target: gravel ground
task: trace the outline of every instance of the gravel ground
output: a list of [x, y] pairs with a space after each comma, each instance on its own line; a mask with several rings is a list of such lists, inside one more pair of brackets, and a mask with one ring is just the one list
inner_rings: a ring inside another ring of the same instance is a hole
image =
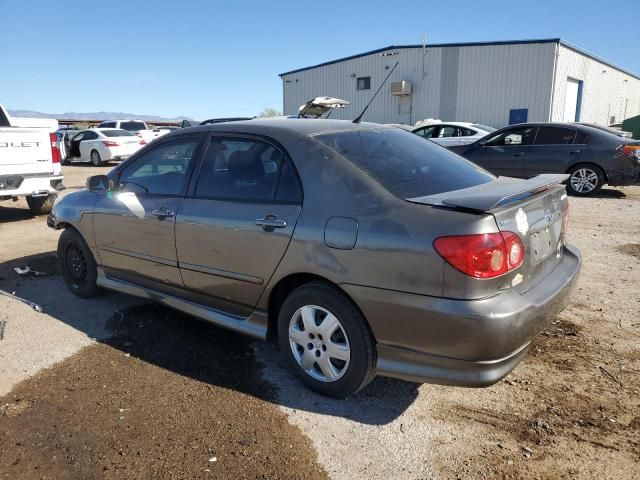
[[[376, 478], [640, 478], [640, 351], [637, 344], [640, 337], [640, 186], [605, 190], [595, 198], [571, 198], [570, 240], [583, 251], [584, 268], [570, 307], [535, 341], [528, 356], [503, 382], [485, 389], [471, 390], [378, 379], [357, 395], [345, 401], [328, 400], [303, 389], [285, 369], [274, 346], [248, 340], [177, 314], [112, 292], [88, 302], [68, 294], [52, 260], [58, 234], [45, 227], [43, 218], [31, 217], [22, 202], [0, 204], [0, 287], [41, 304], [46, 313], [37, 313], [22, 303], [0, 296], [0, 320], [7, 320], [4, 339], [0, 341], [0, 403], [0, 478], [198, 478], [206, 475], [222, 478]], [[81, 188], [87, 175], [108, 170], [81, 166], [64, 167], [67, 187]], [[17, 275], [10, 268], [27, 264], [47, 275], [28, 279]]]

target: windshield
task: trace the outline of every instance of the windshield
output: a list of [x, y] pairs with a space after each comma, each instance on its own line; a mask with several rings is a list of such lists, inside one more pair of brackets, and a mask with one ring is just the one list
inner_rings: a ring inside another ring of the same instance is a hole
[[481, 130], [483, 130], [487, 132], [492, 132], [498, 129], [495, 128], [490, 126], [489, 126], [481, 124], [471, 124], [471, 126]]
[[101, 133], [107, 137], [118, 137], [131, 136], [135, 136], [135, 135], [125, 130], [119, 129], [115, 129], [111, 130], [101, 130]]
[[414, 198], [467, 188], [492, 181], [495, 177], [476, 165], [442, 147], [411, 133], [397, 129], [383, 129], [379, 130], [360, 130], [318, 135], [315, 138], [334, 150], [374, 179], [395, 196], [405, 199]]
[[120, 124], [120, 128], [128, 131], [132, 131], [145, 130], [146, 126], [144, 122], [131, 121], [127, 121], [125, 122], [121, 122]]

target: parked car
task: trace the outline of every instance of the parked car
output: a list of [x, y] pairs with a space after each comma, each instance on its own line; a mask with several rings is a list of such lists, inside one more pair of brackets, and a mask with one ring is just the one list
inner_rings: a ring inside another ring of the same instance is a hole
[[60, 162], [60, 153], [57, 146], [57, 134], [49, 131], [48, 127], [40, 128], [17, 127], [13, 125], [12, 119], [4, 107], [0, 104], [0, 200], [13, 199], [24, 196], [31, 211], [36, 214], [44, 214], [50, 211], [59, 191], [65, 188], [62, 183], [63, 179]]
[[157, 138], [165, 134], [169, 133], [169, 129], [150, 129], [144, 121], [138, 120], [116, 120], [114, 121], [106, 121], [99, 124], [97, 128], [101, 128], [122, 129], [137, 135], [148, 143]]
[[528, 123], [510, 126], [495, 132], [470, 145], [451, 148], [456, 152], [496, 175], [520, 178], [529, 178], [544, 173], [568, 173], [570, 177], [567, 183], [567, 190], [574, 195], [591, 195], [599, 191], [604, 184], [619, 186], [635, 184], [640, 178], [640, 142], [620, 137], [599, 129], [584, 125], [569, 123]]
[[420, 125], [413, 129], [413, 133], [446, 147], [470, 144], [484, 137], [488, 134], [496, 130], [495, 128], [477, 123], [457, 122], [437, 122], [439, 123], [424, 124]]
[[121, 129], [105, 128], [94, 128], [81, 131], [71, 139], [68, 153], [65, 159], [65, 163], [86, 162], [90, 162], [95, 166], [101, 166], [104, 162], [113, 161], [120, 161], [124, 160], [137, 151], [147, 142], [132, 133]]
[[544, 175], [528, 180], [498, 178], [444, 148], [399, 129], [382, 125], [323, 119], [255, 119], [178, 130], [149, 145], [107, 174], [88, 178], [88, 189], [68, 194], [56, 204], [47, 225], [63, 231], [57, 248], [63, 278], [70, 290], [82, 298], [94, 297], [102, 287], [153, 300], [219, 325], [261, 339], [276, 337], [288, 364], [307, 386], [325, 395], [344, 397], [364, 387], [377, 374], [415, 381], [464, 386], [486, 386], [501, 380], [523, 357], [533, 336], [566, 305], [580, 270], [580, 253], [567, 243], [568, 199], [562, 182], [568, 175]]

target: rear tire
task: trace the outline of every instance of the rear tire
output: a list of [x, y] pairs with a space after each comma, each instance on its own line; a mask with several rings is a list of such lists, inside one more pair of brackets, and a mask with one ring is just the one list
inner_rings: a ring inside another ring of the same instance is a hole
[[95, 166], [97, 167], [102, 166], [102, 161], [100, 155], [96, 150], [92, 150], [90, 154], [91, 163]]
[[374, 379], [376, 372], [376, 343], [364, 318], [352, 301], [340, 290], [321, 282], [314, 282], [302, 286], [291, 292], [282, 305], [278, 318], [278, 333], [280, 350], [289, 366], [300, 380], [309, 388], [323, 395], [336, 398], [344, 398], [360, 390]]
[[97, 267], [93, 256], [88, 246], [80, 234], [75, 230], [71, 228], [67, 228], [62, 233], [59, 239], [57, 252], [59, 265], [64, 281], [71, 292], [77, 296], [83, 298], [91, 298], [100, 294], [101, 292], [96, 283], [97, 277]]
[[583, 164], [572, 167], [568, 172], [570, 176], [569, 180], [567, 182], [567, 189], [570, 194], [577, 196], [587, 196], [596, 194], [601, 189], [604, 184], [604, 174], [601, 168], [595, 165], [589, 164]]
[[27, 196], [26, 199], [29, 208], [32, 213], [36, 215], [42, 215], [50, 213], [53, 207], [53, 205], [57, 197], [57, 194], [51, 194], [45, 197], [35, 197]]

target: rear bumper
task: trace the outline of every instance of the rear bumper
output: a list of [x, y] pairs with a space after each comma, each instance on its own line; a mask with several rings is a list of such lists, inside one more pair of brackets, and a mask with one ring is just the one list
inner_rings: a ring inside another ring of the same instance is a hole
[[613, 186], [625, 186], [634, 185], [640, 182], [640, 163], [637, 168], [628, 168], [623, 171], [607, 172], [607, 181], [608, 185]]
[[0, 197], [36, 196], [56, 193], [65, 188], [62, 183], [63, 175], [59, 174], [50, 175], [44, 174], [26, 174], [22, 175], [12, 175], [0, 176]]
[[509, 373], [524, 356], [533, 337], [546, 327], [549, 321], [565, 308], [578, 279], [581, 262], [579, 250], [567, 245], [562, 260], [543, 281], [521, 294], [509, 289], [489, 298], [478, 300], [459, 300], [431, 297], [359, 286], [345, 285], [345, 289], [358, 303], [368, 321], [378, 342], [378, 374], [412, 381], [474, 387], [491, 385]]

